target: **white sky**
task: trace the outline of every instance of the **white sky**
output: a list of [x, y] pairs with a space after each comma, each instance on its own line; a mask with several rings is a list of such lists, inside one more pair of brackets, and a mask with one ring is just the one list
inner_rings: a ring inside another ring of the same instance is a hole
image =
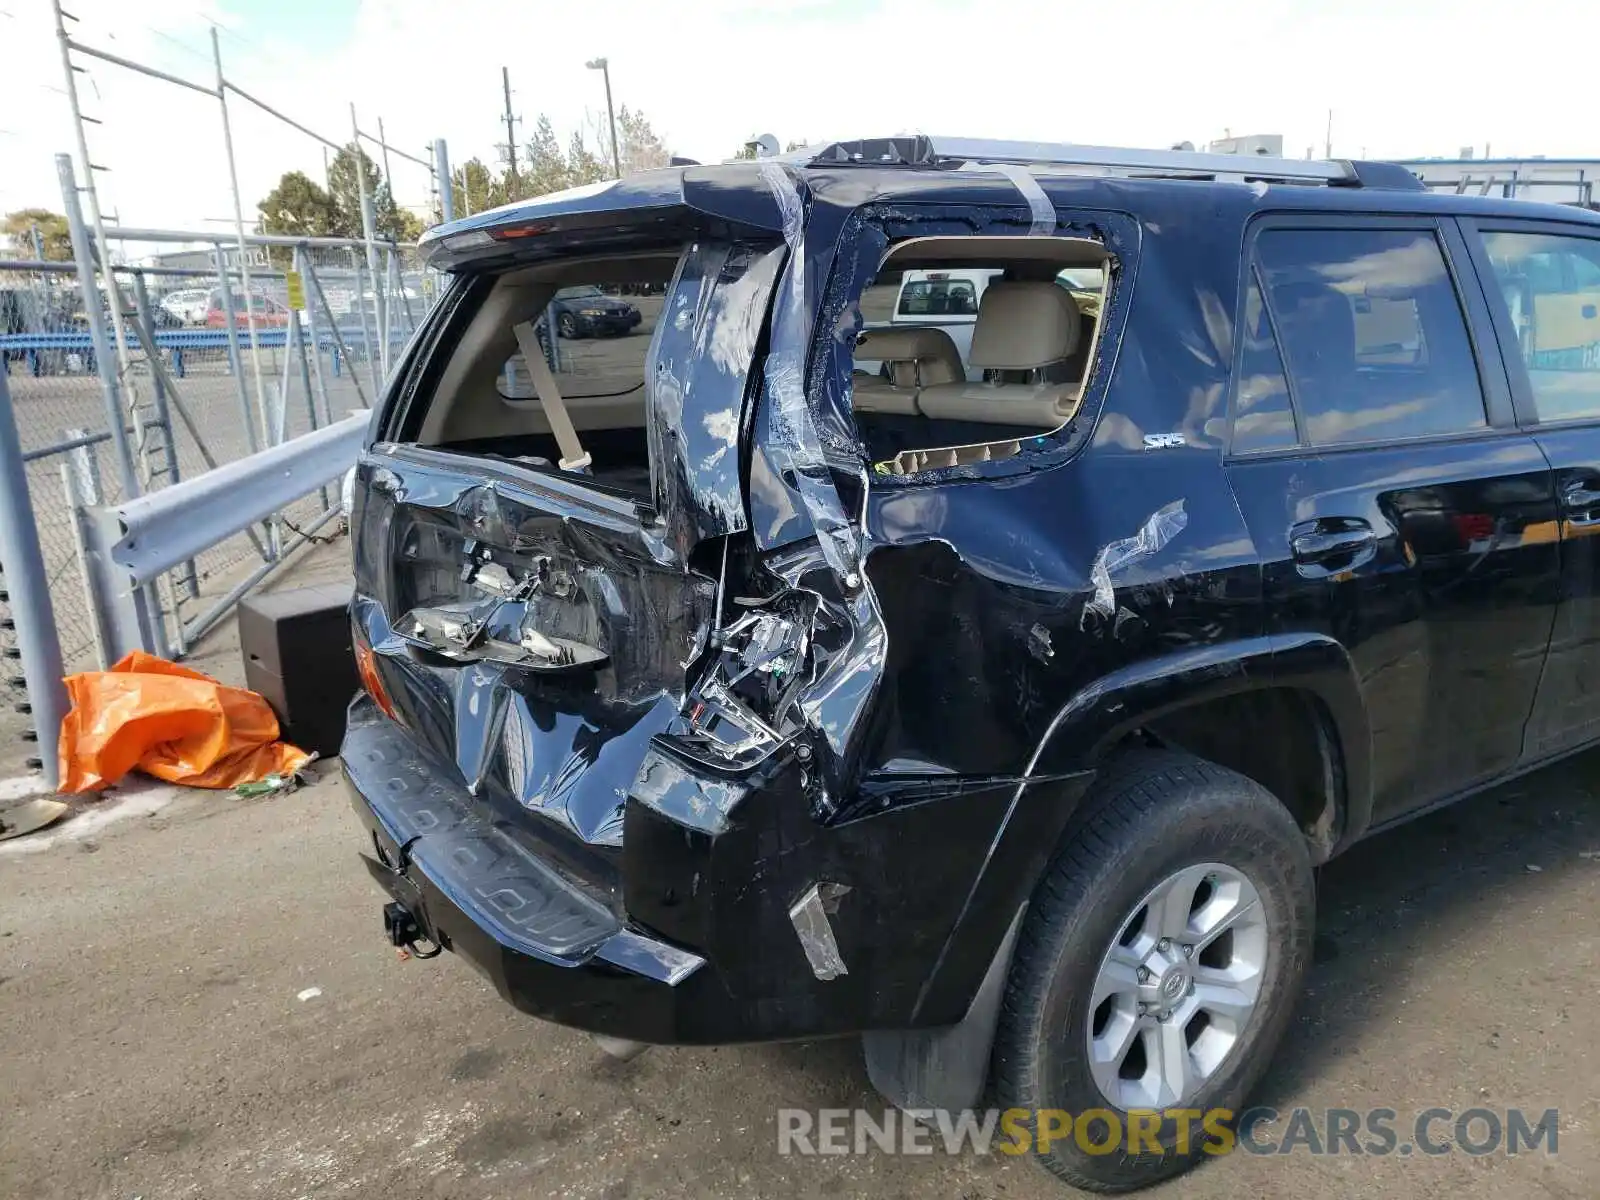
[[[476, 154], [490, 160], [503, 133], [500, 66], [510, 66], [521, 141], [540, 112], [548, 112], [562, 137], [605, 107], [601, 78], [584, 60], [606, 54], [617, 101], [642, 108], [675, 152], [709, 162], [727, 157], [753, 132], [774, 132], [782, 142], [914, 132], [1153, 146], [1251, 133], [1282, 132], [1289, 155], [1321, 150], [1329, 108], [1336, 156], [1454, 155], [1465, 144], [1496, 154], [1600, 157], [1594, 102], [1600, 7], [1591, 0], [1342, 0], [1084, 3], [1079, 0], [645, 0], [576, 3], [548, 0], [69, 0], [78, 40], [210, 84], [210, 21], [219, 22], [225, 67], [238, 84], [336, 140], [349, 138], [351, 100], [369, 132], [381, 115], [391, 142], [423, 157], [429, 139], [446, 137], [455, 165]], [[94, 161], [103, 164], [102, 205], [127, 225], [221, 229], [232, 211], [215, 100], [84, 59], [80, 85]], [[61, 208], [52, 154], [74, 148], [48, 0], [0, 0], [0, 212], [33, 205]], [[231, 104], [246, 218], [283, 170], [300, 168], [321, 179], [322, 147], [235, 99]], [[396, 199], [412, 207], [427, 204], [429, 179], [421, 168], [395, 161]]]

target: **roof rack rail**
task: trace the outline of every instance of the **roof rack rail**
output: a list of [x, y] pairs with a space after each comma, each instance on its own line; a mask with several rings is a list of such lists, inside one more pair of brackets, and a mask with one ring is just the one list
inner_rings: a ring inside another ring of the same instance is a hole
[[1053, 143], [908, 135], [897, 137], [838, 142], [805, 153], [807, 164], [816, 166], [843, 165], [953, 169], [969, 163], [1079, 169], [1087, 173], [1112, 174], [1142, 177], [1309, 183], [1336, 186], [1420, 189], [1418, 181], [1409, 172], [1385, 170], [1392, 164], [1318, 160], [1301, 160], [1252, 155], [1221, 154], [1181, 150], [1154, 150]]

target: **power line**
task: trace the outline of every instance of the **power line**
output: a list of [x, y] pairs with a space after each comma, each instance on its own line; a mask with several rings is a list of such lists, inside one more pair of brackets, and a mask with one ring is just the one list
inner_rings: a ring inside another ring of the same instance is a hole
[[153, 27], [145, 24], [142, 28], [190, 55], [208, 63], [211, 61], [209, 56], [176, 38]]

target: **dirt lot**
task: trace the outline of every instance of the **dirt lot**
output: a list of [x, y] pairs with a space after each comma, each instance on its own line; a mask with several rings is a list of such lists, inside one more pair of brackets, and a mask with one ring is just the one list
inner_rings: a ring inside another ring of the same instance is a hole
[[[584, 1036], [515, 1015], [459, 960], [399, 963], [379, 938], [378, 892], [356, 864], [357, 825], [333, 774], [294, 796], [252, 801], [196, 793], [40, 853], [0, 855], [0, 1195], [11, 1197], [584, 1196], [838, 1196], [1024, 1198], [1059, 1194], [1032, 1166], [997, 1157], [782, 1158], [776, 1152], [776, 1108], [865, 1105], [877, 1109], [852, 1042], [704, 1050], [655, 1049], [626, 1065], [607, 1060]], [[1321, 955], [1291, 1038], [1258, 1098], [1277, 1106], [1561, 1108], [1559, 1155], [1366, 1159], [1233, 1155], [1156, 1194], [1203, 1197], [1282, 1196], [1594, 1197], [1600, 1020], [1593, 1002], [1600, 893], [1600, 825], [1600, 760], [1591, 755], [1359, 847], [1323, 874]]]

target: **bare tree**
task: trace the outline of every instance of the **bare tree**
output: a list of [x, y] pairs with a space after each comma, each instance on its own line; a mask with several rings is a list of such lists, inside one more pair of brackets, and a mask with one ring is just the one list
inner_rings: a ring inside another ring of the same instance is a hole
[[[649, 120], [642, 111], [622, 105], [616, 111], [617, 135], [621, 171], [624, 176], [669, 165], [671, 152], [662, 137], [655, 132]], [[604, 164], [612, 160], [610, 131], [605, 112], [587, 114], [584, 132], [587, 140], [595, 144], [595, 156]]]

